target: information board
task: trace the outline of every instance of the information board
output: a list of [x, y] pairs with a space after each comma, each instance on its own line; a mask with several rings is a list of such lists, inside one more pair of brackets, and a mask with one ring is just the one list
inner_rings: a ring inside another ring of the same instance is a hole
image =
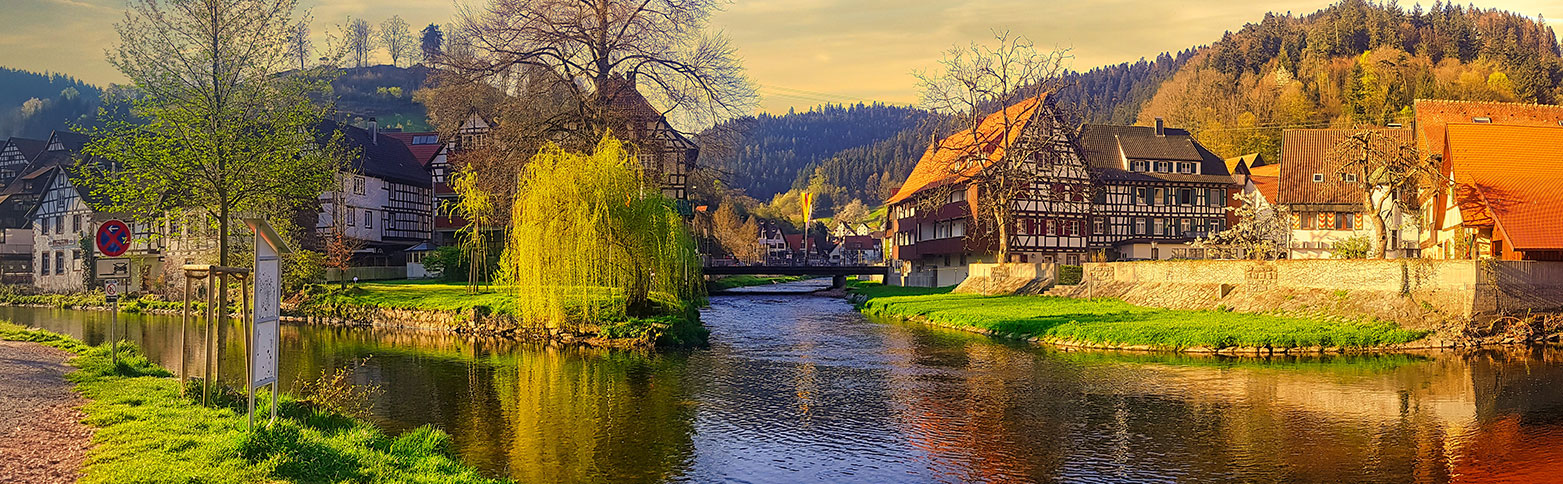
[[257, 387], [276, 382], [280, 323], [280, 259], [275, 250], [267, 242], [257, 243], [254, 284], [253, 333], [251, 385]]

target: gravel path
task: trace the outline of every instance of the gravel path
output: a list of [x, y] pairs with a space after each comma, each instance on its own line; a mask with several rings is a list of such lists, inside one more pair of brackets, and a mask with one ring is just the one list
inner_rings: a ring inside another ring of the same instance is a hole
[[79, 422], [82, 417], [80, 408], [84, 401], [63, 377], [74, 369], [63, 363], [71, 356], [63, 351], [33, 343], [0, 341], [0, 483], [55, 483], [76, 482], [93, 430]]

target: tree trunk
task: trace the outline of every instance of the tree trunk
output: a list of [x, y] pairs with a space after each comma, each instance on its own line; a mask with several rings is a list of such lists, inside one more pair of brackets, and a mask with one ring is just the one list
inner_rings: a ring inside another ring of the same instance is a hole
[[1386, 223], [1381, 212], [1373, 201], [1373, 192], [1370, 187], [1365, 195], [1363, 206], [1367, 216], [1372, 222], [1374, 230], [1374, 241], [1373, 248], [1369, 255], [1369, 258], [1378, 259], [1384, 259], [1387, 255]]
[[1003, 211], [995, 211], [995, 218], [998, 225], [998, 232], [997, 263], [1008, 263], [1009, 244], [1008, 233], [1008, 225]]

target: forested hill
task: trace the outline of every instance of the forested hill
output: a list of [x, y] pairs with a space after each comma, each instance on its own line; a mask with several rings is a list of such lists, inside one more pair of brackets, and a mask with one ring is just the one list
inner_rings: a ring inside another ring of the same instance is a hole
[[1557, 35], [1543, 21], [1508, 12], [1438, 3], [1428, 10], [1354, 0], [1347, 0], [1302, 17], [1271, 14], [1200, 50], [1166, 82], [1137, 116], [1141, 124], [1162, 116], [1172, 126], [1189, 128], [1203, 144], [1224, 157], [1256, 152], [1277, 155], [1282, 128], [1345, 127], [1409, 121], [1411, 103], [1418, 98], [1551, 103], [1563, 102], [1563, 71]]
[[93, 120], [101, 95], [99, 88], [66, 75], [47, 73], [37, 73], [0, 67], [0, 140], [14, 136], [41, 139], [47, 139], [52, 130], [66, 128], [74, 124], [84, 124]]
[[[700, 164], [720, 169], [727, 173], [733, 186], [744, 190], [750, 195], [763, 200], [791, 189], [801, 173], [812, 173], [815, 166], [844, 150], [870, 146], [916, 126], [928, 113], [914, 108], [879, 104], [858, 104], [854, 105], [825, 105], [800, 113], [792, 112], [782, 115], [763, 114], [724, 123], [718, 130], [730, 130], [737, 135], [730, 149], [703, 149]], [[857, 178], [852, 182], [861, 182], [864, 178]]]
[[1143, 105], [1155, 95], [1164, 81], [1168, 80], [1194, 56], [1195, 49], [1187, 49], [1176, 54], [1162, 53], [1150, 62], [1143, 59], [1133, 62], [1094, 68], [1082, 73], [1069, 74], [1067, 88], [1060, 93], [1059, 100], [1082, 107], [1085, 122], [1108, 124], [1134, 124]]

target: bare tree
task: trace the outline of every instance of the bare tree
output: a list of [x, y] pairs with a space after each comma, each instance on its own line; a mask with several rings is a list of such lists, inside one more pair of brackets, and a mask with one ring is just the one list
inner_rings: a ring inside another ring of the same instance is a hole
[[714, 213], [712, 222], [716, 239], [728, 253], [738, 260], [746, 262], [756, 262], [759, 258], [758, 226], [752, 217], [745, 217], [737, 211], [736, 203], [725, 203]]
[[1335, 175], [1344, 181], [1356, 184], [1362, 193], [1361, 208], [1363, 215], [1372, 225], [1374, 233], [1369, 258], [1384, 258], [1389, 250], [1388, 221], [1398, 213], [1403, 220], [1402, 226], [1417, 226], [1420, 210], [1416, 202], [1420, 188], [1438, 186], [1443, 176], [1431, 157], [1423, 158], [1409, 136], [1391, 135], [1399, 131], [1381, 128], [1364, 128], [1356, 131], [1330, 148], [1326, 159], [1335, 167]]
[[1037, 201], [1039, 211], [1060, 212], [1081, 211], [1090, 198], [1090, 173], [1082, 166], [1078, 143], [1079, 115], [1056, 100], [1055, 94], [1067, 85], [1065, 61], [1070, 58], [1067, 51], [1038, 52], [1030, 40], [1004, 32], [995, 32], [996, 47], [973, 45], [949, 49], [941, 63], [940, 73], [915, 72], [922, 89], [922, 106], [947, 116], [956, 133], [932, 146], [936, 160], [948, 160], [938, 166], [939, 178], [950, 182], [933, 185], [920, 194], [917, 204], [933, 211], [946, 205], [958, 191], [975, 198], [970, 205], [975, 226], [965, 230], [968, 242], [994, 243], [998, 262], [1008, 262], [1015, 214], [1021, 202]]
[[[514, 104], [492, 106], [487, 115], [498, 118], [499, 124], [542, 134], [533, 137], [589, 147], [618, 121], [611, 107], [619, 97], [634, 95], [627, 90], [608, 87], [625, 85], [643, 95], [677, 125], [699, 126], [742, 114], [751, 107], [755, 94], [726, 38], [705, 32], [706, 22], [720, 0], [492, 0], [485, 8], [464, 8], [454, 29], [448, 32], [451, 44], [439, 65], [442, 74], [435, 85], [484, 84], [511, 98], [524, 98], [528, 90], [552, 90], [564, 98], [546, 97], [542, 102], [558, 103], [546, 109], [530, 108], [514, 109]], [[453, 113], [433, 113], [436, 120], [459, 122], [470, 113], [458, 111]]]
[[375, 47], [374, 39], [375, 35], [374, 28], [366, 20], [350, 18], [343, 28], [343, 36], [347, 52], [354, 62], [354, 67], [367, 67], [372, 60], [372, 54]]
[[400, 66], [402, 60], [407, 59], [415, 53], [414, 46], [414, 38], [407, 23], [397, 15], [390, 18], [381, 23], [378, 36], [381, 45], [385, 47], [391, 59], [392, 65]]
[[296, 60], [298, 64], [298, 69], [303, 70], [308, 66], [309, 58], [313, 49], [313, 45], [309, 37], [310, 31], [307, 18], [299, 22], [289, 31], [289, 35], [287, 47], [289, 57]]
[[348, 271], [353, 267], [353, 259], [356, 253], [365, 247], [365, 242], [361, 239], [352, 236], [350, 227], [355, 213], [347, 203], [346, 193], [351, 187], [347, 185], [353, 182], [353, 176], [342, 174], [337, 177], [338, 181], [334, 189], [328, 192], [330, 205], [328, 212], [330, 221], [324, 234], [320, 234], [325, 267], [338, 270], [339, 282], [342, 287], [346, 287]]

